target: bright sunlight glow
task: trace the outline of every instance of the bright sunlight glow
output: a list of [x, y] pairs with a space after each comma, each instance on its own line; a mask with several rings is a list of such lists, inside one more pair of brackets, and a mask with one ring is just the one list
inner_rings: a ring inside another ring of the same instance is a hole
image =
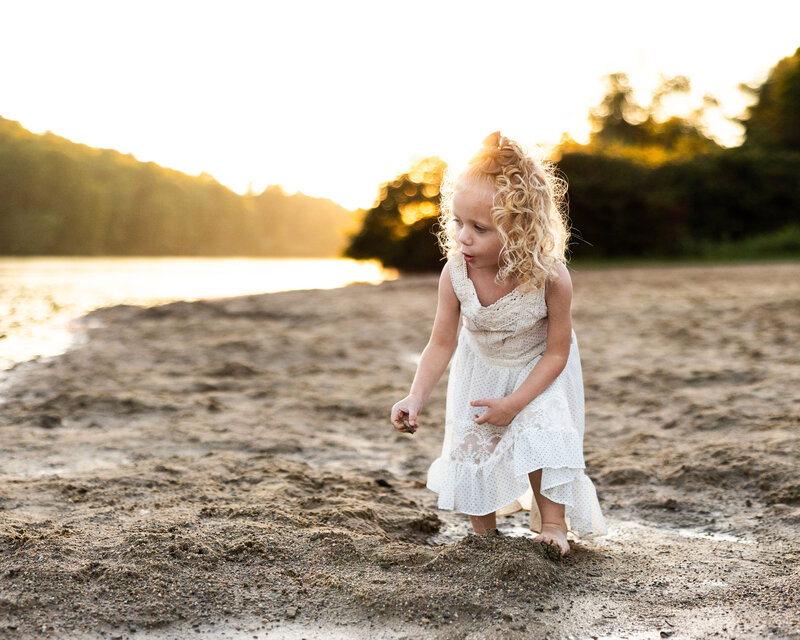
[[391, 2], [342, 0], [338, 2], [206, 1], [24, 1], [5, 5], [0, 50], [0, 114], [38, 133], [48, 130], [77, 142], [111, 148], [193, 174], [207, 172], [239, 193], [281, 183], [287, 191], [330, 198], [348, 208], [371, 207], [381, 183], [410, 168], [412, 161], [433, 154], [457, 165], [472, 153], [485, 135], [497, 129], [528, 146], [556, 144], [565, 131], [582, 142], [588, 134], [587, 112], [604, 94], [603, 74], [626, 71], [644, 103], [661, 75], [689, 75], [694, 91], [682, 109], [698, 107], [705, 93], [713, 93], [723, 105], [709, 125], [722, 143], [739, 143], [742, 131], [724, 117], [740, 115], [748, 102], [736, 85], [763, 81], [771, 66], [797, 49], [800, 3], [774, 0], [723, 3], [678, 0], [656, 4], [618, 0], [550, 2], [519, 0], [496, 4], [460, 0]]

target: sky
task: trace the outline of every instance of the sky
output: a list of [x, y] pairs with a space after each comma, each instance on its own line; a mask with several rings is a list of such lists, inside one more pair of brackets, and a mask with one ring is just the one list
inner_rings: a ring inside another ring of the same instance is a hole
[[626, 71], [641, 103], [647, 104], [660, 76], [688, 75], [694, 91], [689, 97], [669, 105], [676, 113], [699, 105], [703, 94], [711, 93], [721, 101], [721, 109], [710, 122], [711, 132], [727, 145], [738, 144], [742, 132], [723, 117], [741, 115], [748, 102], [737, 85], [762, 83], [772, 65], [800, 47], [800, 3], [795, 0], [634, 2], [617, 0], [505, 1], [327, 1], [147, 0], [82, 1], [0, 0], [0, 114], [39, 134], [48, 130], [77, 142], [120, 151], [195, 175], [205, 172], [239, 193], [280, 183], [287, 191], [329, 198], [350, 209], [373, 207], [381, 184], [408, 170], [416, 160], [435, 154], [456, 167], [474, 153], [485, 136], [497, 129], [535, 153], [557, 142], [565, 131], [581, 142], [589, 135], [588, 111], [603, 98], [605, 74]]

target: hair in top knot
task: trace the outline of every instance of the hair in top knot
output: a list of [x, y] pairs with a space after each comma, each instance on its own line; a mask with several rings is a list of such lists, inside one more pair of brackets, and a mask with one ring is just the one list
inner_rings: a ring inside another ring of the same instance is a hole
[[558, 264], [566, 261], [565, 254], [569, 236], [565, 198], [567, 183], [558, 173], [554, 164], [534, 159], [516, 142], [496, 131], [485, 137], [482, 145], [463, 171], [455, 177], [446, 168], [443, 175], [438, 236], [440, 247], [448, 258], [459, 251], [452, 207], [454, 193], [458, 187], [469, 183], [487, 185], [494, 193], [491, 215], [503, 243], [497, 280], [499, 284], [510, 278], [516, 280], [523, 291], [542, 287], [548, 279], [556, 277]]
[[482, 149], [470, 160], [470, 165], [474, 165], [479, 171], [486, 174], [495, 176], [502, 172], [503, 167], [507, 166], [514, 162], [515, 158], [514, 150], [508, 147], [503, 147], [503, 141], [508, 141], [501, 136], [498, 130], [485, 138], [482, 143]]

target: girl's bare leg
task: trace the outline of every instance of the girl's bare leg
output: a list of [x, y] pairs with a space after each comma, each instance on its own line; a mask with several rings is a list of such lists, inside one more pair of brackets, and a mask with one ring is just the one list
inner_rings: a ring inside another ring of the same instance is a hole
[[530, 483], [541, 515], [542, 523], [542, 531], [533, 540], [554, 544], [560, 548], [562, 556], [568, 554], [570, 549], [567, 539], [567, 526], [565, 520], [565, 505], [551, 501], [540, 493], [542, 468], [528, 474]]
[[488, 529], [497, 529], [496, 520], [496, 513], [493, 512], [489, 514], [481, 516], [470, 516], [470, 520], [472, 524], [475, 533], [479, 535], [485, 534]]

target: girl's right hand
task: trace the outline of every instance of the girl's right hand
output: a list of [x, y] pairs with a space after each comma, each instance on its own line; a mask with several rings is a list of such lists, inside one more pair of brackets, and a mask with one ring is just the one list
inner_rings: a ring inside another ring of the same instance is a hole
[[[422, 408], [422, 401], [417, 397], [413, 395], [409, 395], [394, 405], [391, 412], [391, 422], [395, 429], [401, 432], [410, 433], [414, 433], [418, 427], [417, 418]], [[411, 430], [404, 425], [404, 420], [411, 424]]]

